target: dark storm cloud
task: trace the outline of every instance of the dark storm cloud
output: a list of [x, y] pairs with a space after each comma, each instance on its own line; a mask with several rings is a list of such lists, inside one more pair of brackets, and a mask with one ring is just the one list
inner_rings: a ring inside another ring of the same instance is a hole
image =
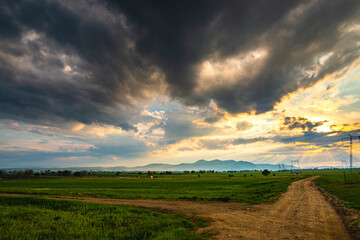
[[323, 124], [327, 122], [328, 121], [321, 121], [315, 122], [311, 121], [306, 118], [300, 117], [285, 117], [283, 122], [282, 125], [281, 129], [290, 129], [288, 130], [297, 129], [301, 129], [306, 132], [309, 132], [316, 131], [316, 128], [323, 125]]
[[14, 22], [11, 16], [9, 15], [4, 11], [6, 9], [1, 9], [0, 12], [0, 36], [7, 38], [14, 38], [19, 37], [20, 31], [18, 27]]
[[360, 136], [360, 132], [359, 128], [358, 130], [348, 131], [347, 132], [343, 131], [335, 131], [328, 133], [309, 132], [305, 132], [301, 135], [290, 137], [276, 137], [272, 139], [275, 141], [286, 143], [293, 143], [297, 142], [313, 144], [320, 147], [329, 148], [334, 147], [334, 145], [339, 146], [347, 146], [347, 142], [342, 143], [342, 138], [348, 137], [348, 133], [349, 134], [356, 137], [354, 139], [358, 140], [358, 136]]
[[[264, 112], [272, 109], [275, 103], [280, 101], [283, 96], [303, 87], [309, 87], [320, 79], [326, 74], [341, 69], [359, 55], [355, 43], [359, 36], [345, 36], [341, 31], [341, 26], [348, 21], [358, 21], [359, 1], [348, 1], [218, 1], [184, 1], [179, 2], [157, 1], [156, 3], [147, 1], [115, 1], [111, 6], [117, 5], [126, 15], [134, 25], [139, 37], [137, 41], [137, 49], [154, 60], [163, 70], [166, 74], [166, 79], [170, 86], [171, 95], [190, 105], [207, 103], [213, 98], [220, 106], [233, 113], [253, 111]], [[269, 52], [264, 66], [258, 74], [251, 76], [243, 77], [239, 76], [237, 83], [231, 86], [224, 85], [219, 88], [214, 88], [207, 91], [193, 91], [197, 86], [197, 65], [206, 59], [211, 59], [215, 53], [219, 60], [258, 48], [265, 48]], [[336, 51], [329, 61], [329, 65], [324, 67], [315, 74], [307, 74], [317, 67], [318, 58], [329, 51]]]
[[[139, 37], [137, 41], [137, 50], [153, 59], [162, 69], [166, 74], [166, 80], [170, 86], [170, 91], [172, 96], [180, 99], [187, 104], [194, 105], [208, 103], [211, 98], [219, 101], [227, 94], [218, 92], [208, 96], [192, 93], [196, 85], [196, 68], [199, 63], [214, 53], [219, 53], [222, 58], [233, 54], [252, 45], [253, 42], [269, 28], [286, 14], [292, 7], [296, 6], [297, 1], [278, 0], [273, 2], [265, 1], [179, 1], [174, 2], [164, 1], [112, 1], [111, 6], [118, 6], [134, 25]], [[228, 109], [224, 103], [220, 105]]]
[[[342, 40], [340, 36], [341, 24], [350, 19], [356, 18], [355, 14], [359, 9], [359, 2], [351, 1], [340, 2], [338, 1], [319, 1], [301, 14], [288, 21], [286, 17], [280, 21], [276, 22], [267, 32], [259, 36], [258, 45], [263, 46], [268, 50], [268, 56], [262, 69], [258, 74], [248, 77], [230, 89], [226, 88], [214, 91], [215, 97], [220, 105], [224, 107], [231, 112], [251, 111], [254, 110], [260, 113], [273, 109], [274, 104], [280, 101], [283, 96], [300, 88], [305, 88], [310, 86], [327, 74], [343, 68], [357, 57], [359, 53], [355, 43], [359, 36], [353, 36], [349, 39]], [[319, 57], [329, 51], [335, 51], [334, 55], [328, 59], [328, 64], [320, 70], [315, 69], [320, 66], [317, 62]]]
[[[234, 113], [255, 111], [259, 113], [270, 110], [284, 96], [299, 89], [311, 86], [324, 76], [342, 69], [360, 55], [355, 45], [359, 38], [359, 33], [344, 31], [346, 24], [359, 21], [359, 0], [349, 0], [291, 1], [285, 0], [267, 1], [263, 0], [235, 1], [73, 1], [9, 1], [0, 2], [0, 108], [3, 115], [48, 121], [72, 120], [88, 123], [106, 123], [120, 126], [125, 129], [131, 129], [131, 116], [138, 114], [145, 101], [153, 97], [163, 88], [162, 78], [166, 81], [169, 95], [185, 104], [205, 106], [212, 100], [229, 112]], [[215, 77], [215, 82], [224, 80], [224, 84], [214, 87], [199, 82], [199, 67], [203, 61], [221, 62], [231, 57], [238, 58], [258, 49], [267, 51], [262, 65], [244, 75], [239, 74], [231, 84], [226, 84], [226, 76]], [[319, 63], [319, 57], [332, 51], [324, 66]], [[221, 115], [204, 119], [210, 123], [216, 122]], [[191, 127], [183, 124], [182, 128], [192, 131]], [[171, 133], [171, 125], [167, 125]]]
[[[7, 15], [1, 15], [9, 21], [3, 21], [1, 26], [0, 51], [4, 54], [0, 55], [0, 79], [1, 83], [0, 94], [0, 104], [2, 113], [26, 118], [47, 121], [63, 119], [79, 121], [85, 123], [106, 123], [120, 126], [125, 129], [133, 128], [128, 123], [129, 118], [138, 112], [141, 105], [141, 101], [150, 90], [158, 87], [159, 81], [150, 77], [155, 71], [131, 46], [132, 38], [131, 33], [121, 20], [121, 16], [105, 11], [96, 10], [106, 16], [83, 16], [84, 11], [81, 7], [82, 1], [71, 9], [55, 1], [1, 1], [0, 6]], [[94, 3], [85, 7], [90, 8], [102, 9]], [[11, 15], [11, 19], [6, 18]]]

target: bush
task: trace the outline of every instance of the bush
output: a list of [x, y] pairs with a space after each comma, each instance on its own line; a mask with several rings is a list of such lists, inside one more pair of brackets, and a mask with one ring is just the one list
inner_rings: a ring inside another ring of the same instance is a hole
[[271, 172], [267, 169], [266, 169], [262, 171], [262, 173], [264, 176], [268, 176]]

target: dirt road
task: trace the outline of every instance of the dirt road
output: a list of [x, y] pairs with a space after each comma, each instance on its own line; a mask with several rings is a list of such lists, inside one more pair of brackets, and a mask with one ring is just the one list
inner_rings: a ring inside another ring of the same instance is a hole
[[[215, 238], [228, 240], [235, 239], [298, 239], [316, 240], [335, 239], [350, 239], [339, 217], [333, 208], [324, 198], [312, 181], [315, 178], [308, 178], [292, 183], [289, 187], [287, 192], [282, 195], [276, 203], [272, 204], [262, 204], [253, 206], [239, 203], [211, 203], [180, 201], [148, 200], [137, 200], [105, 199], [85, 197], [80, 198], [76, 197], [42, 196], [43, 198], [77, 200], [87, 202], [111, 204], [118, 204], [149, 208], [158, 210], [183, 213], [188, 214], [195, 214], [210, 220], [210, 226], [203, 230], [208, 230], [216, 234]], [[0, 194], [13, 196], [17, 194]], [[25, 196], [19, 194], [16, 196]]]

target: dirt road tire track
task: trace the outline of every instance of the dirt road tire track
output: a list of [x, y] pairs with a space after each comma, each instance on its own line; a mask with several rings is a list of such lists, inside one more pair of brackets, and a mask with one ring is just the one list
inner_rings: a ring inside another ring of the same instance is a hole
[[238, 203], [198, 202], [181, 201], [149, 200], [108, 199], [102, 198], [80, 197], [55, 196], [11, 194], [2, 193], [1, 196], [27, 196], [61, 200], [73, 200], [96, 203], [125, 205], [148, 208], [163, 211], [190, 214], [194, 214], [210, 220], [210, 226], [202, 230], [209, 231], [216, 234], [215, 239], [247, 239], [251, 240], [268, 239], [298, 239], [317, 240], [336, 239], [343, 240], [350, 239], [338, 215], [330, 203], [326, 201], [324, 197], [312, 181], [316, 176], [291, 183], [287, 192], [283, 194], [276, 203], [272, 204], [249, 205]]

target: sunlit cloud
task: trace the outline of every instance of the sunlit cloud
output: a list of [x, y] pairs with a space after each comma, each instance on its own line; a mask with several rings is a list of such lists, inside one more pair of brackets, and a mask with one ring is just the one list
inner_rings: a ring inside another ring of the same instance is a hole
[[207, 60], [200, 64], [199, 70], [198, 87], [195, 91], [202, 92], [206, 92], [213, 91], [213, 89], [227, 87], [231, 88], [233, 86], [238, 83], [252, 77], [260, 72], [263, 64], [267, 56], [267, 52], [266, 49], [261, 49], [261, 48], [249, 52], [241, 53], [235, 56], [230, 57], [225, 59], [221, 59], [215, 54], [211, 59]]

